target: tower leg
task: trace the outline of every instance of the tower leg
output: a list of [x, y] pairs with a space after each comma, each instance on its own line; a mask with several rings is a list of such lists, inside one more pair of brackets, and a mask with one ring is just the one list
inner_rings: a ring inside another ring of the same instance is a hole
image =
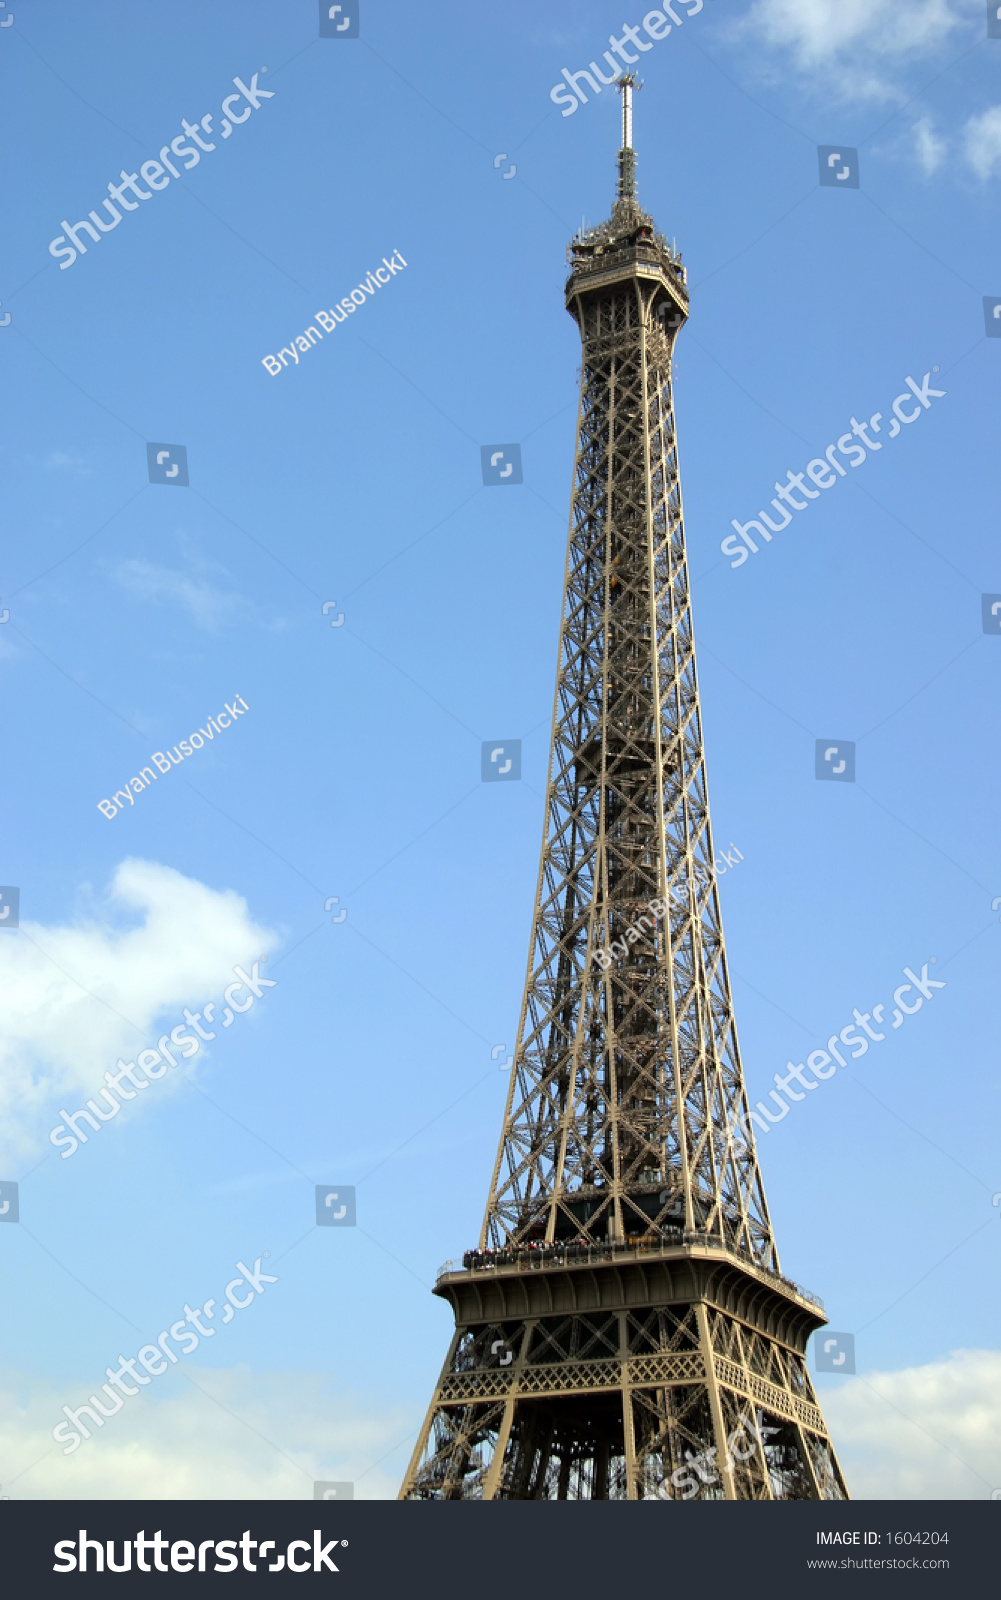
[[796, 1429], [806, 1473], [812, 1488], [812, 1497], [820, 1500], [822, 1496], [813, 1459], [809, 1447], [805, 1429], [801, 1427]]
[[727, 1437], [715, 1368], [708, 1314], [705, 1303], [697, 1305], [699, 1336], [705, 1364], [706, 1378], [714, 1431], [717, 1442], [716, 1465], [723, 1483], [726, 1500], [738, 1499], [734, 1483], [732, 1462], [727, 1442]]
[[436, 1388], [435, 1393], [418, 1436], [400, 1491], [397, 1498], [403, 1500], [408, 1498], [415, 1482], [420, 1463], [426, 1449], [431, 1428], [438, 1406], [438, 1398], [442, 1382], [446, 1374], [451, 1371], [455, 1353], [460, 1337], [458, 1329], [454, 1333]]
[[498, 1433], [492, 1461], [483, 1484], [482, 1499], [491, 1500], [495, 1497], [501, 1478], [507, 1447], [515, 1412], [515, 1402], [510, 1398], [505, 1404], [503, 1416]]
[[437, 1390], [429, 1408], [418, 1436], [416, 1444], [408, 1465], [400, 1491], [397, 1498], [403, 1500], [408, 1498], [413, 1487], [418, 1469], [427, 1445], [430, 1431], [437, 1407]]
[[627, 1496], [630, 1501], [641, 1498], [637, 1477], [635, 1434], [632, 1393], [628, 1373], [628, 1313], [619, 1318], [620, 1355], [622, 1362], [622, 1388], [623, 1430]]

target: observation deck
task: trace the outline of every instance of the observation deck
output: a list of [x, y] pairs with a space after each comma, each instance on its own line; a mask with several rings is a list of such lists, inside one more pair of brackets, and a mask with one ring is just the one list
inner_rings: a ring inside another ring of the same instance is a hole
[[594, 1244], [569, 1242], [466, 1252], [461, 1261], [447, 1261], [438, 1271], [434, 1292], [452, 1305], [458, 1323], [465, 1325], [487, 1321], [661, 1305], [705, 1299], [802, 1351], [809, 1335], [827, 1322], [822, 1300], [792, 1280], [763, 1267], [706, 1232], [666, 1229], [662, 1239], [647, 1242]]

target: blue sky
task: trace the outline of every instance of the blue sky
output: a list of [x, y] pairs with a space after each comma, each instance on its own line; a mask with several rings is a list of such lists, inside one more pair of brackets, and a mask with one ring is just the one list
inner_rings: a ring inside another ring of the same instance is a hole
[[[6, 516], [0, 645], [6, 744], [1, 879], [21, 890], [21, 929], [3, 933], [5, 1180], [20, 1181], [20, 1225], [0, 1228], [5, 1318], [0, 1480], [13, 1497], [309, 1496], [314, 1478], [355, 1480], [359, 1496], [394, 1494], [448, 1341], [449, 1314], [428, 1292], [437, 1267], [477, 1237], [507, 1086], [490, 1050], [514, 1043], [537, 868], [574, 442], [579, 341], [561, 300], [569, 235], [609, 213], [619, 104], [610, 89], [564, 118], [549, 91], [643, 17], [595, 3], [483, 7], [362, 0], [359, 39], [318, 39], [316, 4], [180, 0], [167, 10], [15, 0], [0, 42], [8, 180], [2, 281]], [[785, 1271], [824, 1297], [833, 1328], [856, 1333], [859, 1378], [818, 1380], [854, 1493], [981, 1497], [1001, 1481], [997, 1167], [998, 751], [1000, 640], [982, 633], [981, 594], [1000, 591], [995, 438], [1000, 344], [984, 337], [983, 296], [1001, 297], [997, 212], [1001, 157], [998, 52], [979, 0], [917, 0], [902, 22], [891, 0], [712, 0], [644, 54], [635, 117], [640, 199], [685, 253], [693, 310], [679, 343], [676, 396], [715, 836], [744, 855], [720, 886], [740, 1036], [751, 1097], [933, 958], [945, 989], [761, 1139], [761, 1162]], [[60, 1109], [95, 1093], [122, 1051], [131, 1060], [265, 953], [273, 987], [193, 1060], [63, 1161], [46, 1139]], [[267, 1251], [277, 1284], [66, 1459], [50, 1430], [115, 1364]], [[785, 477], [929, 372], [945, 396], [736, 571], [719, 548]], [[217, 146], [63, 270], [48, 243], [206, 112]], [[262, 363], [396, 251], [406, 264], [343, 324], [276, 377]], [[249, 710], [110, 820], [96, 804], [240, 695]], [[314, 1228], [316, 1183], [357, 1184], [358, 1229]], [[816, 739], [857, 741], [855, 786], [814, 780]], [[481, 784], [481, 741], [522, 739], [522, 782]], [[484, 488], [480, 445], [520, 441], [525, 484]], [[858, 149], [858, 190], [818, 186], [818, 144]], [[190, 487], [148, 482], [148, 441], [186, 446]], [[272, 97], [220, 140], [221, 102], [255, 75]]]

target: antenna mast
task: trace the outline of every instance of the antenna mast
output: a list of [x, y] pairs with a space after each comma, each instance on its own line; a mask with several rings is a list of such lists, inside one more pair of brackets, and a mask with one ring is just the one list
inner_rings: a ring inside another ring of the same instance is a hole
[[619, 158], [618, 200], [636, 200], [635, 167], [635, 153], [633, 147], [632, 112], [632, 90], [642, 88], [642, 81], [632, 73], [622, 74], [615, 85], [622, 98], [622, 136]]

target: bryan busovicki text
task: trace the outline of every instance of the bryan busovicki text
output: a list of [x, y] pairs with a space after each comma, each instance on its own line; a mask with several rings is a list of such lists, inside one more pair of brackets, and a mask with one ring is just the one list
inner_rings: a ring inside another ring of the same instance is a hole
[[[383, 265], [379, 267], [337, 304], [328, 311], [317, 311], [314, 318], [326, 332], [330, 333], [360, 306], [365, 304], [367, 296], [374, 296], [375, 290], [390, 281], [390, 277], [404, 269], [407, 263], [396, 249], [390, 259], [382, 258]], [[299, 352], [306, 353], [324, 336], [315, 325], [310, 325], [299, 335], [293, 336], [289, 345], [279, 350], [277, 355], [267, 355], [261, 360], [271, 375], [279, 375], [288, 364], [286, 357], [291, 357], [298, 366]]]
[[[206, 727], [201, 728], [168, 752], [154, 752], [151, 759], [162, 772], [169, 772], [172, 766], [191, 756], [195, 750], [203, 747], [207, 739], [212, 741], [217, 733], [230, 726], [234, 719], [250, 709], [241, 696], [236, 696], [233, 704], [226, 703], [224, 712], [208, 718]], [[109, 819], [115, 817], [124, 807], [124, 800], [134, 806], [134, 794], [142, 793], [159, 775], [149, 766], [142, 768], [139, 775], [128, 781], [124, 789], [115, 792], [111, 800], [103, 799], [96, 804]], [[243, 710], [236, 709], [239, 704]]]

